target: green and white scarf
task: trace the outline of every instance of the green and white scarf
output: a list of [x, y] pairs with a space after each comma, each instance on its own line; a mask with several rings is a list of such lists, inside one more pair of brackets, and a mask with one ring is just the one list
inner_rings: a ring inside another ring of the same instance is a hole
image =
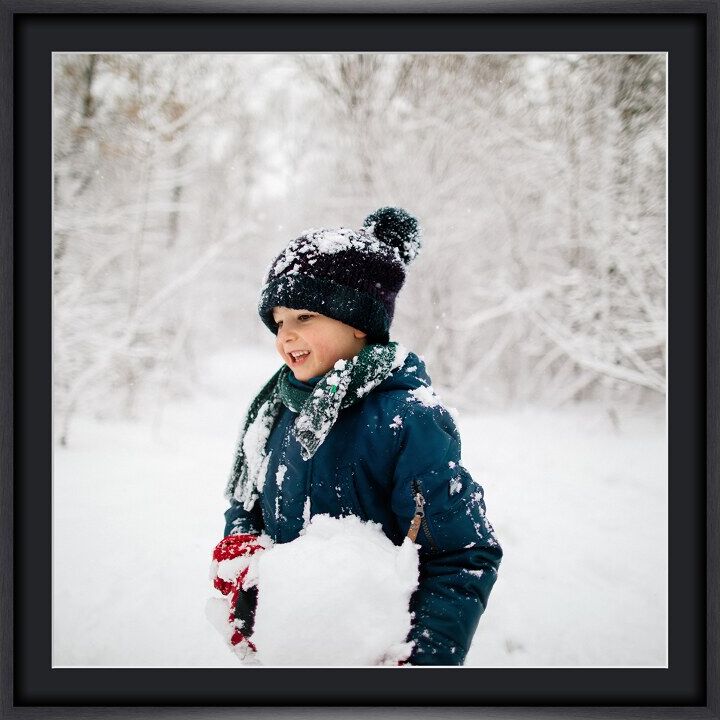
[[408, 353], [399, 343], [391, 342], [387, 344], [371, 344], [366, 346], [351, 360], [338, 360], [330, 371], [321, 377], [313, 389], [307, 390], [297, 387], [289, 381], [290, 369], [286, 364], [273, 375], [251, 403], [237, 446], [232, 472], [226, 488], [226, 497], [243, 503], [245, 509], [250, 510], [263, 486], [269, 457], [265, 450], [267, 441], [283, 405], [298, 415], [292, 428], [301, 448], [303, 460], [311, 459], [331, 430], [341, 410], [355, 403], [380, 384], [395, 370], [403, 366]]

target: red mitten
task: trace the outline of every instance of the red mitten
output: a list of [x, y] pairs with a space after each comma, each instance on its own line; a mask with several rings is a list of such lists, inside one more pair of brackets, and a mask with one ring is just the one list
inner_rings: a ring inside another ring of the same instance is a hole
[[228, 596], [233, 607], [236, 605], [237, 595], [247, 574], [250, 556], [265, 547], [258, 540], [258, 536], [251, 534], [240, 534], [225, 537], [217, 544], [213, 552], [213, 569], [214, 573], [213, 584], [222, 594]]
[[249, 650], [256, 651], [255, 645], [240, 631], [244, 623], [236, 618], [236, 607], [240, 593], [245, 591], [243, 585], [247, 575], [252, 554], [267, 547], [258, 536], [251, 534], [241, 534], [224, 537], [213, 550], [211, 576], [214, 586], [228, 599], [229, 609], [228, 622], [232, 631], [228, 638], [230, 645], [243, 656]]

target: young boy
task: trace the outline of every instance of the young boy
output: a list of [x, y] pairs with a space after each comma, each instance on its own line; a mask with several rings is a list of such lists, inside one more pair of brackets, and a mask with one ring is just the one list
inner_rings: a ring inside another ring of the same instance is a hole
[[[337, 517], [349, 514], [381, 524], [386, 536], [399, 546], [408, 533], [420, 545], [420, 584], [411, 599], [413, 651], [407, 662], [414, 665], [462, 665], [496, 577], [502, 553], [486, 515], [482, 489], [461, 464], [460, 441], [454, 422], [433, 391], [422, 359], [388, 339], [396, 297], [405, 279], [406, 268], [420, 248], [417, 221], [400, 208], [382, 208], [369, 216], [360, 230], [332, 229], [309, 230], [293, 241], [272, 263], [264, 280], [259, 307], [260, 318], [276, 336], [276, 349], [285, 363], [251, 403], [226, 492], [231, 504], [225, 515], [225, 537], [215, 549], [215, 561], [241, 559], [262, 550], [261, 531], [280, 544], [294, 540], [313, 515], [324, 513]], [[255, 649], [250, 639], [256, 595], [242, 587], [246, 570], [227, 581], [216, 578], [215, 585], [231, 598], [235, 649]]]

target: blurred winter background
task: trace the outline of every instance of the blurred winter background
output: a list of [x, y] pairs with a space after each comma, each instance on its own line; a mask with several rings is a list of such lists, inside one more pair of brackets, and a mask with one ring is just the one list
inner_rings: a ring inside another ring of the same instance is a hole
[[54, 304], [53, 665], [236, 666], [203, 615], [211, 550], [223, 531], [223, 492], [245, 406], [280, 362], [254, 308], [263, 271], [282, 246], [308, 226], [359, 226], [367, 213], [384, 204], [401, 205], [422, 219], [425, 244], [399, 297], [392, 337], [424, 356], [439, 395], [458, 411], [465, 465], [485, 488], [489, 516], [506, 551], [501, 572], [466, 662], [476, 666], [662, 666], [666, 665], [667, 521], [666, 434], [665, 55], [284, 55], [56, 54], [54, 58]]

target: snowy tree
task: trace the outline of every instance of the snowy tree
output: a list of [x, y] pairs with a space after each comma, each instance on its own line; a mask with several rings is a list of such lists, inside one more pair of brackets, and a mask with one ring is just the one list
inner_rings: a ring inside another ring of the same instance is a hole
[[[252, 222], [241, 220], [248, 206], [245, 193], [234, 196], [232, 211], [225, 211], [229, 174], [234, 171], [247, 183], [252, 164], [251, 143], [246, 142], [253, 126], [246, 115], [235, 113], [243, 79], [237, 76], [232, 65], [220, 65], [210, 56], [59, 55], [56, 68], [55, 245], [55, 318], [56, 400], [61, 438], [66, 438], [69, 422], [80, 401], [90, 406], [99, 393], [105, 413], [110, 408], [106, 392], [114, 389], [125, 413], [132, 416], [141, 388], [157, 400], [174, 387], [192, 386], [193, 360], [203, 322], [203, 275], [244, 232], [253, 232]], [[223, 151], [223, 160], [233, 155], [229, 164], [214, 159], [213, 154], [229, 133], [236, 132], [233, 152]]]
[[339, 54], [299, 55], [57, 55], [55, 63], [54, 267], [55, 291], [55, 400], [61, 438], [78, 406], [101, 414], [135, 414], [144, 406], [159, 408], [172, 394], [195, 392], [203, 383], [196, 370], [196, 356], [241, 343], [268, 342], [255, 310], [261, 277], [272, 258], [293, 236], [312, 226], [359, 225], [366, 214], [383, 205], [401, 205], [420, 218], [425, 244], [398, 299], [393, 334], [425, 356], [435, 381], [457, 405], [537, 401], [556, 405], [589, 397], [639, 401], [665, 392], [665, 67], [662, 55]]

